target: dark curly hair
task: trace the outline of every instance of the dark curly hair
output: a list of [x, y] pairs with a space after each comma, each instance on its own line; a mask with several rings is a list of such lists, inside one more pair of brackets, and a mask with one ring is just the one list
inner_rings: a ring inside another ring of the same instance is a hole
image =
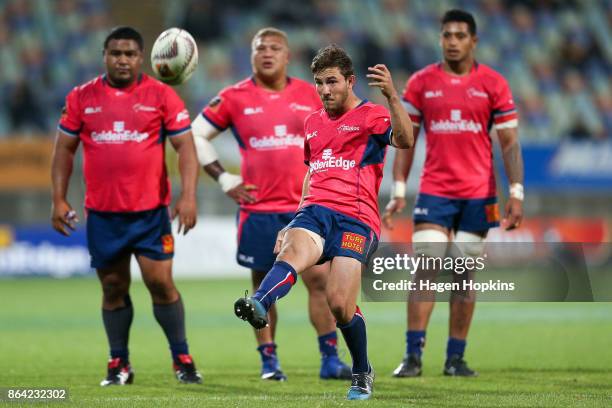
[[336, 44], [331, 44], [319, 50], [313, 59], [310, 67], [313, 74], [316, 74], [326, 69], [335, 67], [340, 69], [341, 74], [346, 78], [354, 74], [353, 64], [351, 58], [345, 50]]

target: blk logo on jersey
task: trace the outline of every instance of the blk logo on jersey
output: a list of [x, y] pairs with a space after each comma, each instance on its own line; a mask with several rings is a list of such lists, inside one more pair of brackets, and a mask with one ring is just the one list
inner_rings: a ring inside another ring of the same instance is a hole
[[248, 107], [243, 110], [244, 115], [253, 115], [263, 113], [263, 108], [261, 107]]
[[442, 97], [443, 95], [443, 94], [442, 90], [436, 90], [432, 91], [426, 91], [424, 95], [426, 99]]
[[419, 207], [415, 207], [413, 213], [415, 215], [428, 215], [428, 208]]
[[176, 119], [177, 122], [180, 122], [185, 120], [189, 120], [189, 114], [187, 110], [185, 109], [183, 110], [177, 114]]
[[172, 235], [170, 234], [166, 234], [161, 237], [162, 245], [162, 252], [166, 254], [175, 252], [174, 251], [174, 240]]
[[350, 250], [358, 253], [363, 254], [365, 250], [366, 237], [362, 235], [356, 233], [348, 232], [344, 232], [342, 238], [341, 244], [341, 248]]
[[88, 115], [90, 114], [101, 113], [102, 111], [102, 107], [98, 106], [96, 107], [86, 107], [84, 111], [84, 114]]

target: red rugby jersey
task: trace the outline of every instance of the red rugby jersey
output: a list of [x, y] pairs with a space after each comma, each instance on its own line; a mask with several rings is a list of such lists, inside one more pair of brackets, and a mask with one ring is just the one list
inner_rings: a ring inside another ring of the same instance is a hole
[[489, 133], [492, 126], [517, 127], [517, 113], [510, 89], [504, 77], [486, 65], [476, 63], [470, 73], [464, 76], [455, 76], [444, 71], [440, 63], [430, 65], [415, 73], [408, 81], [403, 96], [406, 107], [414, 124], [424, 123], [427, 146], [425, 163], [421, 177], [420, 192], [444, 197], [460, 199], [488, 198], [496, 195], [495, 181], [491, 139]]
[[65, 110], [59, 122], [59, 130], [68, 135], [80, 138], [84, 151], [84, 175], [86, 188], [85, 207], [92, 210], [114, 212], [131, 212], [148, 210], [169, 205], [171, 198], [170, 184], [164, 159], [165, 137], [179, 135], [190, 130], [190, 118], [183, 102], [172, 88], [142, 73], [137, 81], [127, 88], [113, 88], [103, 75], [73, 89], [66, 98]]
[[382, 178], [387, 145], [389, 145], [392, 130], [389, 111], [384, 107], [364, 100], [360, 105], [336, 118], [330, 118], [323, 108], [308, 117], [305, 122], [306, 142], [304, 152], [305, 163], [310, 167], [311, 176], [309, 192], [305, 198], [304, 205], [318, 204], [352, 217], [368, 225], [380, 237], [380, 220], [378, 204], [378, 193]]
[[321, 107], [322, 103], [313, 85], [297, 78], [288, 78], [287, 86], [280, 92], [269, 91], [258, 86], [252, 77], [247, 79], [224, 89], [203, 109], [202, 114], [213, 126], [222, 131], [229, 127], [238, 143], [241, 156], [241, 173], [244, 183], [256, 185], [258, 189], [250, 193], [256, 198], [256, 203], [243, 203], [240, 208], [248, 211], [269, 212], [291, 212], [296, 210], [300, 200], [303, 182], [306, 170], [303, 165], [304, 127], [304, 118]]

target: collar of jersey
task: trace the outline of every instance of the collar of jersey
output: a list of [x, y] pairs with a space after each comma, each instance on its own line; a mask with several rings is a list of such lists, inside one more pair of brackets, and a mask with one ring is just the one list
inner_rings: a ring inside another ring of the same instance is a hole
[[283, 92], [291, 85], [292, 81], [290, 76], [286, 76], [287, 82], [287, 83], [284, 89], [280, 91], [268, 91], [261, 87], [257, 84], [255, 79], [255, 75], [251, 75], [250, 79], [254, 87], [262, 91], [269, 93], [281, 93]]
[[122, 91], [123, 92], [128, 93], [135, 89], [142, 82], [143, 78], [143, 74], [141, 73], [140, 73], [137, 80], [135, 81], [129, 86], [125, 88], [116, 87], [112, 86], [108, 80], [107, 79], [107, 74], [103, 74], [102, 77], [102, 82], [105, 86], [114, 90]]
[[475, 59], [473, 65], [471, 68], [468, 74], [460, 76], [451, 74], [445, 71], [444, 70], [442, 66], [444, 64], [440, 61], [437, 65], [439, 70], [448, 77], [460, 79], [470, 77], [478, 68], [479, 64]]

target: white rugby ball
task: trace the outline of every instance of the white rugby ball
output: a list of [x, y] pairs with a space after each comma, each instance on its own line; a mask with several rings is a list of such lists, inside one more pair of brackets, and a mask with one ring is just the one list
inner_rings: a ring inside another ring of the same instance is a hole
[[185, 30], [178, 28], [170, 28], [160, 34], [153, 45], [151, 52], [151, 63], [154, 74], [161, 81], [170, 85], [178, 85], [188, 80], [194, 72], [198, 62], [198, 52], [197, 45], [193, 37]]

